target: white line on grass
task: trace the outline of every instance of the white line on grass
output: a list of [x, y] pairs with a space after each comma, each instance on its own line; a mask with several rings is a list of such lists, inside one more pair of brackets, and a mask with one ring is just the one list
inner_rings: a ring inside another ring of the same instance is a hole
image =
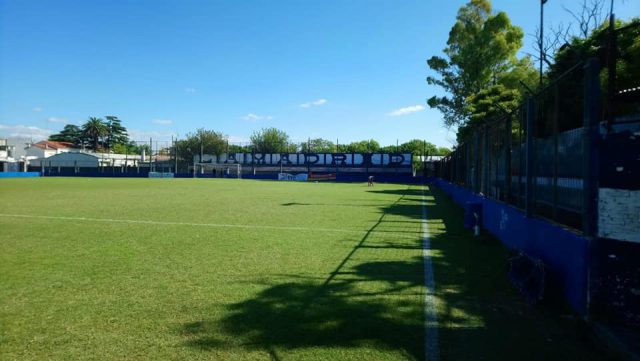
[[[140, 220], [122, 219], [99, 218], [79, 217], [55, 216], [16, 214], [0, 214], [0, 217], [14, 218], [42, 219], [80, 221], [89, 222], [120, 223], [177, 226], [212, 227], [219, 228], [261, 229], [318, 232], [329, 232], [355, 234], [362, 234], [367, 232], [367, 230], [356, 230], [328, 228], [300, 227], [280, 226], [258, 225], [228, 224], [206, 223], [177, 222], [163, 221]], [[404, 238], [415, 239], [415, 235], [396, 232], [379, 231], [379, 233], [400, 238]], [[376, 233], [374, 230], [370, 233]]]
[[422, 188], [422, 229], [423, 247], [424, 269], [426, 293], [425, 294], [425, 360], [431, 361], [435, 361], [439, 360], [438, 340], [438, 327], [437, 312], [435, 304], [436, 300], [435, 293], [435, 285], [433, 265], [430, 253], [430, 241], [428, 229], [426, 205], [426, 200], [424, 192], [424, 188]]

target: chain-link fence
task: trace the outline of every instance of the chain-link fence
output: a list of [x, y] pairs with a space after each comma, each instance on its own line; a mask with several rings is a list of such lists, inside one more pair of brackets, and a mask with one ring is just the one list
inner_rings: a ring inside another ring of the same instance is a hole
[[598, 65], [596, 61], [575, 66], [516, 109], [501, 116], [475, 125], [472, 134], [462, 141], [453, 153], [442, 161], [439, 168], [439, 176], [487, 197], [504, 202], [525, 210], [532, 215], [537, 215], [576, 229], [582, 229], [586, 208], [585, 199], [586, 179], [589, 175], [585, 166], [585, 150], [588, 145], [588, 129], [593, 123], [586, 116], [585, 109], [590, 110], [589, 116], [599, 118], [600, 114], [596, 108], [594, 112], [590, 105], [599, 104], [599, 93], [597, 85]]
[[530, 215], [538, 215], [570, 227], [588, 232], [595, 222], [594, 192], [598, 177], [598, 153], [593, 149], [601, 137], [615, 133], [622, 124], [637, 124], [640, 113], [640, 84], [637, 76], [640, 72], [640, 64], [632, 48], [640, 33], [640, 22], [634, 21], [617, 29], [612, 15], [609, 28], [595, 35], [593, 46], [585, 51], [593, 51], [594, 58], [576, 64], [562, 74], [550, 73], [555, 79], [513, 111], [504, 111], [503, 116], [482, 121], [475, 125], [470, 135], [461, 141], [453, 153], [442, 161], [438, 168], [439, 176], [473, 191], [525, 210]]
[[[205, 139], [194, 137], [154, 140], [130, 141], [125, 144], [118, 144], [110, 148], [102, 147], [97, 151], [86, 148], [72, 150], [68, 156], [60, 155], [30, 162], [29, 170], [39, 172], [45, 175], [126, 176], [144, 176], [150, 172], [171, 173], [185, 175], [194, 174], [195, 164], [208, 163], [244, 154], [240, 158], [244, 159], [248, 157], [257, 161], [251, 163], [251, 167], [243, 167], [243, 172], [273, 172], [260, 160], [265, 154], [272, 161], [272, 154], [295, 154], [297, 158], [318, 155], [334, 155], [338, 158], [343, 156], [347, 160], [360, 159], [363, 154], [370, 154], [375, 161], [372, 167], [399, 154], [406, 160], [406, 154], [412, 154], [414, 159], [408, 159], [409, 169], [421, 176], [425, 160], [439, 150], [425, 140], [396, 141], [394, 145], [381, 146], [374, 140], [342, 144], [338, 138], [335, 142], [322, 139], [313, 139], [309, 138], [305, 141], [295, 141], [230, 142], [222, 137]], [[401, 168], [407, 168], [407, 164], [403, 163]], [[383, 167], [390, 168], [393, 162]]]

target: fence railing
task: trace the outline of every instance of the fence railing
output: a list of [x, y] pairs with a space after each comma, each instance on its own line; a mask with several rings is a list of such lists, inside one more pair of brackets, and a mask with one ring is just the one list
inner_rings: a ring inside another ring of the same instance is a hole
[[501, 116], [475, 125], [471, 134], [459, 144], [453, 153], [440, 162], [437, 175], [461, 186], [492, 199], [507, 203], [525, 211], [527, 215], [544, 217], [557, 223], [582, 231], [591, 223], [593, 208], [590, 195], [594, 190], [590, 145], [598, 134], [598, 124], [602, 116], [600, 111], [599, 64], [595, 59], [575, 67], [535, 95], [531, 96], [516, 109]]

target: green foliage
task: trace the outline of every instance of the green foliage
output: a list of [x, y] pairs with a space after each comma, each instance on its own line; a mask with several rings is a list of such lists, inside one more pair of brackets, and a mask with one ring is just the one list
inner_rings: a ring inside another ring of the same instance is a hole
[[335, 145], [332, 141], [320, 138], [311, 139], [307, 142], [300, 143], [300, 151], [304, 153], [310, 152], [319, 153], [329, 153], [337, 151]]
[[98, 151], [100, 147], [100, 140], [108, 134], [108, 129], [102, 118], [94, 117], [90, 117], [87, 121], [82, 127], [83, 136], [88, 139], [94, 151]]
[[149, 156], [151, 148], [148, 144], [137, 145], [134, 141], [128, 141], [127, 143], [121, 144], [114, 144], [111, 150], [113, 153], [120, 154], [141, 155], [144, 148], [145, 154]]
[[250, 138], [256, 153], [274, 153], [295, 152], [297, 148], [296, 144], [291, 144], [288, 134], [281, 130], [271, 127], [273, 128], [264, 128], [259, 131], [254, 131]]
[[637, 17], [628, 22], [620, 22], [617, 27], [624, 26], [634, 26], [628, 30], [620, 32], [617, 41], [618, 47], [620, 50], [618, 61], [616, 65], [617, 77], [617, 85], [618, 89], [626, 89], [640, 86], [640, 18]]
[[[609, 28], [607, 22], [594, 31], [587, 39], [573, 38], [570, 45], [560, 49], [556, 56], [556, 62], [549, 70], [549, 78], [554, 78], [565, 72], [573, 65], [579, 62], [594, 57], [598, 59], [602, 67], [601, 79], [603, 91], [607, 89], [608, 82], [606, 50], [608, 44]], [[616, 65], [616, 87], [620, 90], [638, 86], [640, 77], [640, 18], [636, 17], [628, 21], [618, 20], [615, 25], [616, 29], [627, 27], [624, 31], [619, 31], [617, 38], [618, 59]]]
[[436, 154], [434, 155], [445, 156], [449, 155], [452, 151], [452, 150], [446, 147], [439, 147]]
[[50, 136], [48, 140], [70, 142], [80, 146], [86, 143], [95, 151], [103, 149], [109, 149], [117, 153], [124, 151], [130, 152], [129, 140], [126, 129], [122, 124], [121, 120], [114, 116], [106, 116], [106, 122], [101, 118], [95, 117], [91, 117], [80, 127], [70, 124], [66, 124], [62, 131]]
[[180, 140], [176, 143], [178, 158], [187, 164], [191, 164], [194, 160], [196, 156], [200, 157], [200, 154], [204, 154], [219, 155], [227, 151], [227, 137], [222, 133], [201, 128], [194, 133], [187, 134], [185, 139]]
[[416, 156], [429, 155], [435, 155], [437, 152], [437, 147], [432, 143], [417, 139], [414, 139], [407, 142], [400, 144], [399, 149], [399, 153], [411, 153]]
[[388, 153], [411, 153], [416, 156], [421, 155], [440, 155], [441, 151], [448, 153], [451, 151], [446, 148], [437, 148], [434, 144], [418, 139], [414, 139], [398, 145], [393, 145], [381, 146], [374, 138], [369, 140], [365, 140], [353, 142], [348, 144], [339, 146], [339, 151], [347, 153], [371, 153], [375, 152]]
[[373, 139], [365, 140], [353, 142], [348, 144], [339, 146], [339, 151], [346, 153], [370, 153], [379, 151], [381, 147], [379, 143]]
[[529, 89], [535, 89], [538, 85], [538, 73], [532, 61], [530, 56], [525, 56], [524, 58], [518, 59], [511, 70], [503, 73], [498, 76], [498, 83], [504, 86], [505, 88], [518, 90], [518, 94], [521, 99], [529, 92]]
[[[608, 90], [607, 48], [609, 41], [609, 26], [608, 22], [598, 27], [586, 38], [573, 37], [570, 43], [560, 48], [555, 55], [555, 62], [549, 68], [545, 77], [552, 80], [563, 76], [554, 86], [558, 89], [551, 89], [551, 93], [545, 99], [548, 103], [553, 101], [554, 92], [558, 93], [558, 107], [560, 111], [560, 131], [581, 126], [583, 121], [583, 97], [582, 90], [575, 91], [584, 87], [584, 73], [581, 67], [569, 72], [574, 66], [591, 58], [596, 58], [601, 66], [600, 79], [603, 98], [609, 97]], [[627, 26], [625, 30], [617, 32], [617, 46], [618, 58], [616, 64], [616, 91], [639, 86], [640, 72], [640, 18], [635, 17], [629, 21], [618, 20], [615, 25], [616, 30]], [[637, 112], [637, 108], [631, 104], [626, 104], [619, 102], [613, 110], [615, 114], [621, 115], [628, 111]], [[538, 124], [539, 128], [549, 127], [549, 124]]]
[[456, 21], [449, 34], [449, 38], [444, 52], [448, 59], [434, 56], [427, 61], [430, 68], [437, 73], [439, 77], [428, 76], [427, 83], [439, 86], [448, 94], [442, 97], [432, 96], [427, 102], [430, 107], [439, 109], [443, 114], [445, 125], [448, 126], [464, 124], [471, 116], [467, 102], [468, 97], [491, 85], [496, 84], [503, 75], [510, 72], [519, 65], [515, 55], [522, 44], [523, 31], [517, 26], [512, 25], [506, 13], [500, 12], [496, 14], [492, 13], [490, 0], [472, 0], [460, 9], [456, 17]]
[[251, 153], [252, 151], [252, 146], [250, 145], [245, 145], [229, 144], [228, 148], [228, 152], [231, 153]]
[[122, 145], [126, 144], [129, 140], [126, 128], [122, 125], [122, 121], [115, 116], [105, 116], [106, 120], [105, 124], [107, 128], [107, 133], [105, 137], [105, 148], [112, 149], [116, 145]]
[[489, 121], [499, 117], [503, 117], [509, 112], [517, 107], [521, 99], [520, 94], [516, 89], [509, 89], [501, 84], [497, 84], [484, 89], [469, 97], [467, 101], [469, 110], [471, 116], [468, 125], [476, 124], [485, 121]]
[[82, 129], [76, 125], [70, 124], [66, 124], [63, 129], [63, 130], [58, 133], [51, 135], [48, 139], [52, 141], [68, 142], [73, 144], [78, 145], [82, 144]]
[[468, 98], [468, 108], [471, 116], [468, 122], [458, 128], [457, 137], [458, 143], [463, 143], [473, 132], [474, 127], [481, 124], [502, 119], [517, 108], [522, 98], [520, 92], [515, 89], [510, 89], [501, 84], [497, 84], [482, 90]]

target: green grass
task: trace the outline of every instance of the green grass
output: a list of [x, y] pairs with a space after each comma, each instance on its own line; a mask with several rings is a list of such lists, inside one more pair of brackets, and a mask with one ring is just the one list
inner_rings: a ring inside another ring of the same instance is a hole
[[[424, 297], [421, 231], [421, 187], [377, 184], [375, 189], [359, 184], [261, 182], [248, 180], [44, 178], [0, 180], [0, 250], [0, 359], [69, 359], [278, 360], [375, 360], [420, 359], [424, 357]], [[513, 290], [506, 279], [506, 253], [496, 240], [488, 238], [474, 239], [461, 227], [461, 212], [439, 193], [427, 189], [429, 225], [433, 241], [442, 359], [587, 359], [593, 355], [577, 335], [574, 322], [552, 312], [526, 306]]]

